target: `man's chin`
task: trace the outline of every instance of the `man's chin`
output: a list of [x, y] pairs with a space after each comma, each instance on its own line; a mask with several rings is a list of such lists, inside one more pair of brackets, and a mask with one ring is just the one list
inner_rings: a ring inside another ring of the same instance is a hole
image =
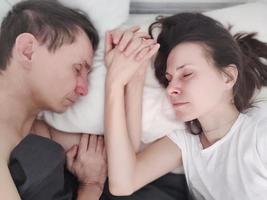
[[51, 112], [60, 113], [58, 114], [63, 113], [71, 106], [66, 106], [62, 105], [64, 106], [60, 105], [62, 106], [56, 106], [52, 108], [50, 108], [50, 109]]
[[67, 106], [63, 107], [57, 110], [57, 113], [62, 113], [66, 112], [69, 107], [70, 106], [66, 107]]

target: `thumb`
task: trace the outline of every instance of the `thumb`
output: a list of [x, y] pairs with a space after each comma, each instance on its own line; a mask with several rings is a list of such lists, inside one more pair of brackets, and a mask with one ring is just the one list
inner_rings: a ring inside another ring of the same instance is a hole
[[75, 157], [77, 153], [78, 147], [77, 145], [73, 145], [66, 153], [67, 163], [67, 167], [71, 172], [73, 164], [73, 163], [75, 159]]

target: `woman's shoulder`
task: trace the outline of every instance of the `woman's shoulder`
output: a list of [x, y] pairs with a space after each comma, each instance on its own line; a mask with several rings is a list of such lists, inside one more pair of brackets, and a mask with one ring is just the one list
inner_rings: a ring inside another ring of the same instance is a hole
[[255, 136], [256, 146], [256, 151], [259, 156], [266, 167], [267, 167], [267, 158], [266, 154], [267, 138], [267, 115], [262, 115], [262, 114], [258, 116], [254, 123], [255, 123], [254, 131], [256, 138]]

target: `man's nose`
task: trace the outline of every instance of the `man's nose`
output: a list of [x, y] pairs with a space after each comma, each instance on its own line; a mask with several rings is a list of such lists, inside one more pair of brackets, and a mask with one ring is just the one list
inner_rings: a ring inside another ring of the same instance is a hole
[[79, 77], [77, 81], [77, 84], [75, 90], [76, 94], [81, 95], [79, 96], [84, 96], [88, 94], [88, 82], [87, 77], [85, 78]]

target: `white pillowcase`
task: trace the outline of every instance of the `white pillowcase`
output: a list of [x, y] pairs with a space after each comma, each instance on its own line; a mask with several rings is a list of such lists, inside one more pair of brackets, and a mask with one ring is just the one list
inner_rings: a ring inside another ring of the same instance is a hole
[[231, 31], [231, 33], [242, 32], [257, 32], [258, 34], [258, 38], [263, 41], [267, 42], [267, 28], [266, 24], [267, 14], [266, 10], [267, 8], [267, 3], [261, 2], [257, 3], [252, 3], [244, 4], [228, 8], [217, 10], [212, 11], [204, 13], [208, 16], [213, 18], [219, 21], [227, 27], [229, 25], [233, 25], [233, 27]]
[[104, 33], [109, 30], [113, 29], [117, 27], [127, 20], [129, 13], [129, 0], [78, 0], [74, 1], [64, 0], [60, 0], [60, 2], [73, 8], [81, 9], [87, 13], [98, 30], [100, 37], [99, 47], [95, 53], [93, 65], [93, 69], [89, 76], [89, 85], [88, 83], [89, 90], [88, 95], [80, 98], [78, 102], [77, 102], [65, 112], [61, 114], [46, 111], [46, 112], [41, 113], [41, 117], [54, 128], [67, 132], [81, 132], [97, 134], [103, 134], [104, 108], [104, 86], [106, 71], [103, 58], [104, 58]]
[[[163, 137], [174, 129], [179, 129], [183, 130], [185, 128], [183, 123], [175, 120], [175, 113], [170, 110], [171, 105], [167, 98], [166, 93], [158, 84], [154, 76], [150, 75], [155, 72], [150, 69], [146, 82], [147, 83], [144, 89], [143, 110], [143, 132], [142, 141], [145, 143], [149, 143], [154, 141], [159, 138]], [[266, 24], [267, 14], [267, 3], [250, 3], [227, 8], [212, 11], [204, 13], [204, 14], [213, 18], [223, 23], [226, 27], [229, 25], [233, 25], [231, 31], [233, 34], [239, 32], [258, 32], [258, 39], [267, 42], [267, 28]], [[262, 109], [267, 106], [267, 88], [264, 87], [262, 90], [256, 92], [255, 97], [255, 101], [261, 100], [266, 102], [256, 104]], [[141, 27], [146, 29], [150, 24], [146, 24]], [[248, 113], [249, 112], [254, 112], [254, 109], [249, 109]]]
[[[47, 122], [54, 127], [60, 130], [70, 132], [82, 132], [100, 134], [103, 132], [104, 87], [105, 69], [99, 63], [99, 68], [95, 68], [90, 77], [90, 86], [89, 93], [86, 97], [82, 97], [73, 107], [63, 114], [58, 114], [47, 112], [45, 113], [44, 117]], [[143, 106], [143, 114], [142, 118], [143, 126], [143, 132], [142, 141], [145, 143], [149, 143], [165, 135], [174, 129], [184, 129], [183, 123], [176, 121], [174, 112], [167, 98], [165, 91], [159, 85], [155, 79], [152, 68], [147, 75], [146, 85], [144, 89]], [[267, 31], [264, 19], [267, 19], [267, 3], [250, 3], [204, 13], [207, 15], [216, 19], [226, 25], [230, 24], [234, 26], [232, 32], [242, 31], [251, 32], [255, 31], [259, 33], [259, 39], [267, 42]], [[266, 89], [261, 91], [260, 96], [267, 99]], [[141, 24], [144, 27], [148, 27], [150, 24], [144, 24], [141, 19], [137, 24]], [[99, 61], [103, 59], [103, 53], [101, 50], [98, 57]], [[103, 44], [99, 46], [103, 48]]]
[[[87, 13], [95, 26], [99, 33], [100, 39], [99, 47], [95, 53], [93, 65], [93, 69], [89, 77], [89, 93], [87, 96], [83, 97], [63, 114], [54, 113], [48, 111], [40, 113], [39, 117], [43, 119], [54, 128], [68, 132], [82, 132], [98, 134], [102, 134], [103, 130], [104, 110], [104, 86], [106, 70], [103, 60], [104, 54], [104, 35], [106, 31], [111, 30], [119, 26], [128, 19], [129, 13], [129, 8], [130, 0], [77, 0], [73, 1], [65, 0], [58, 0], [63, 4], [72, 8], [80, 9]], [[0, 2], [0, 21], [6, 14], [11, 7], [22, 0], [4, 0]]]
[[8, 11], [11, 7], [10, 3], [9, 2], [5, 0], [1, 0], [0, 3], [0, 22], [1, 22], [7, 13]]
[[67, 6], [80, 9], [87, 13], [90, 17], [93, 23], [101, 35], [105, 35], [104, 34], [107, 30], [111, 30], [119, 26], [128, 19], [129, 13], [129, 4], [130, 0], [76, 0], [72, 1], [68, 0], [60, 0], [58, 1]]

